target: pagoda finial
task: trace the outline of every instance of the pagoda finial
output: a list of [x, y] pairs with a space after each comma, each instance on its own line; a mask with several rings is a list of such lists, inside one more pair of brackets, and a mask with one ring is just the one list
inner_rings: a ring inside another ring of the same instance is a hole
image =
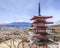
[[38, 8], [38, 15], [41, 16], [40, 11], [41, 13], [40, 7], [40, 3], [39, 1]]

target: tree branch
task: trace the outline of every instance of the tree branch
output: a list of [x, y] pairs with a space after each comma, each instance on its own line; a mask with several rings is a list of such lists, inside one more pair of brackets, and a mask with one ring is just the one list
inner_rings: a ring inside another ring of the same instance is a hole
[[23, 42], [21, 41], [20, 41], [17, 46], [17, 48], [19, 48], [19, 45]]

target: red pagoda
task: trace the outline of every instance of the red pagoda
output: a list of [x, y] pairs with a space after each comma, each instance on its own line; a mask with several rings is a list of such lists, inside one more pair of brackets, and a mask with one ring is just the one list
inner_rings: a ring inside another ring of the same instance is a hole
[[40, 11], [40, 2], [39, 5], [39, 9], [38, 12], [39, 10], [39, 15], [38, 16], [34, 16], [31, 20], [33, 20], [35, 21], [31, 24], [33, 24], [33, 28], [29, 29], [31, 30], [29, 33], [30, 36], [31, 34], [30, 41], [30, 42], [33, 46], [33, 48], [40, 48], [40, 47], [44, 48], [48, 48], [48, 44], [56, 44], [56, 45], [58, 44], [54, 41], [53, 41], [50, 39], [49, 38], [56, 36], [52, 34], [50, 34], [45, 30], [54, 30], [47, 27], [49, 26], [46, 26], [46, 24], [53, 24], [53, 22], [48, 22], [45, 20], [53, 17], [51, 16], [41, 16]]

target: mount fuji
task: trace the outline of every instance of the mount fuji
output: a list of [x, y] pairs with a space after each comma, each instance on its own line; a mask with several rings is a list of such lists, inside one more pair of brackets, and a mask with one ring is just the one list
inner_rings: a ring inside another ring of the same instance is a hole
[[19, 27], [17, 28], [22, 27], [30, 27], [31, 23], [25, 22], [11, 22], [13, 23], [8, 23], [4, 25], [7, 27]]

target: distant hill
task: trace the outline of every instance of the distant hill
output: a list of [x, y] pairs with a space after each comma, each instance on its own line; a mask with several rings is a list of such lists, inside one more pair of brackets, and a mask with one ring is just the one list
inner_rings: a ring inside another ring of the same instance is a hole
[[21, 27], [30, 27], [31, 23], [25, 22], [13, 22], [11, 23], [5, 24], [6, 27], [18, 27], [16, 28]]
[[56, 31], [59, 35], [60, 33], [60, 24], [56, 24], [58, 25], [54, 25], [50, 26], [50, 27], [55, 29], [55, 33]]
[[56, 24], [58, 25], [52, 25], [52, 27], [60, 27], [60, 24]]

